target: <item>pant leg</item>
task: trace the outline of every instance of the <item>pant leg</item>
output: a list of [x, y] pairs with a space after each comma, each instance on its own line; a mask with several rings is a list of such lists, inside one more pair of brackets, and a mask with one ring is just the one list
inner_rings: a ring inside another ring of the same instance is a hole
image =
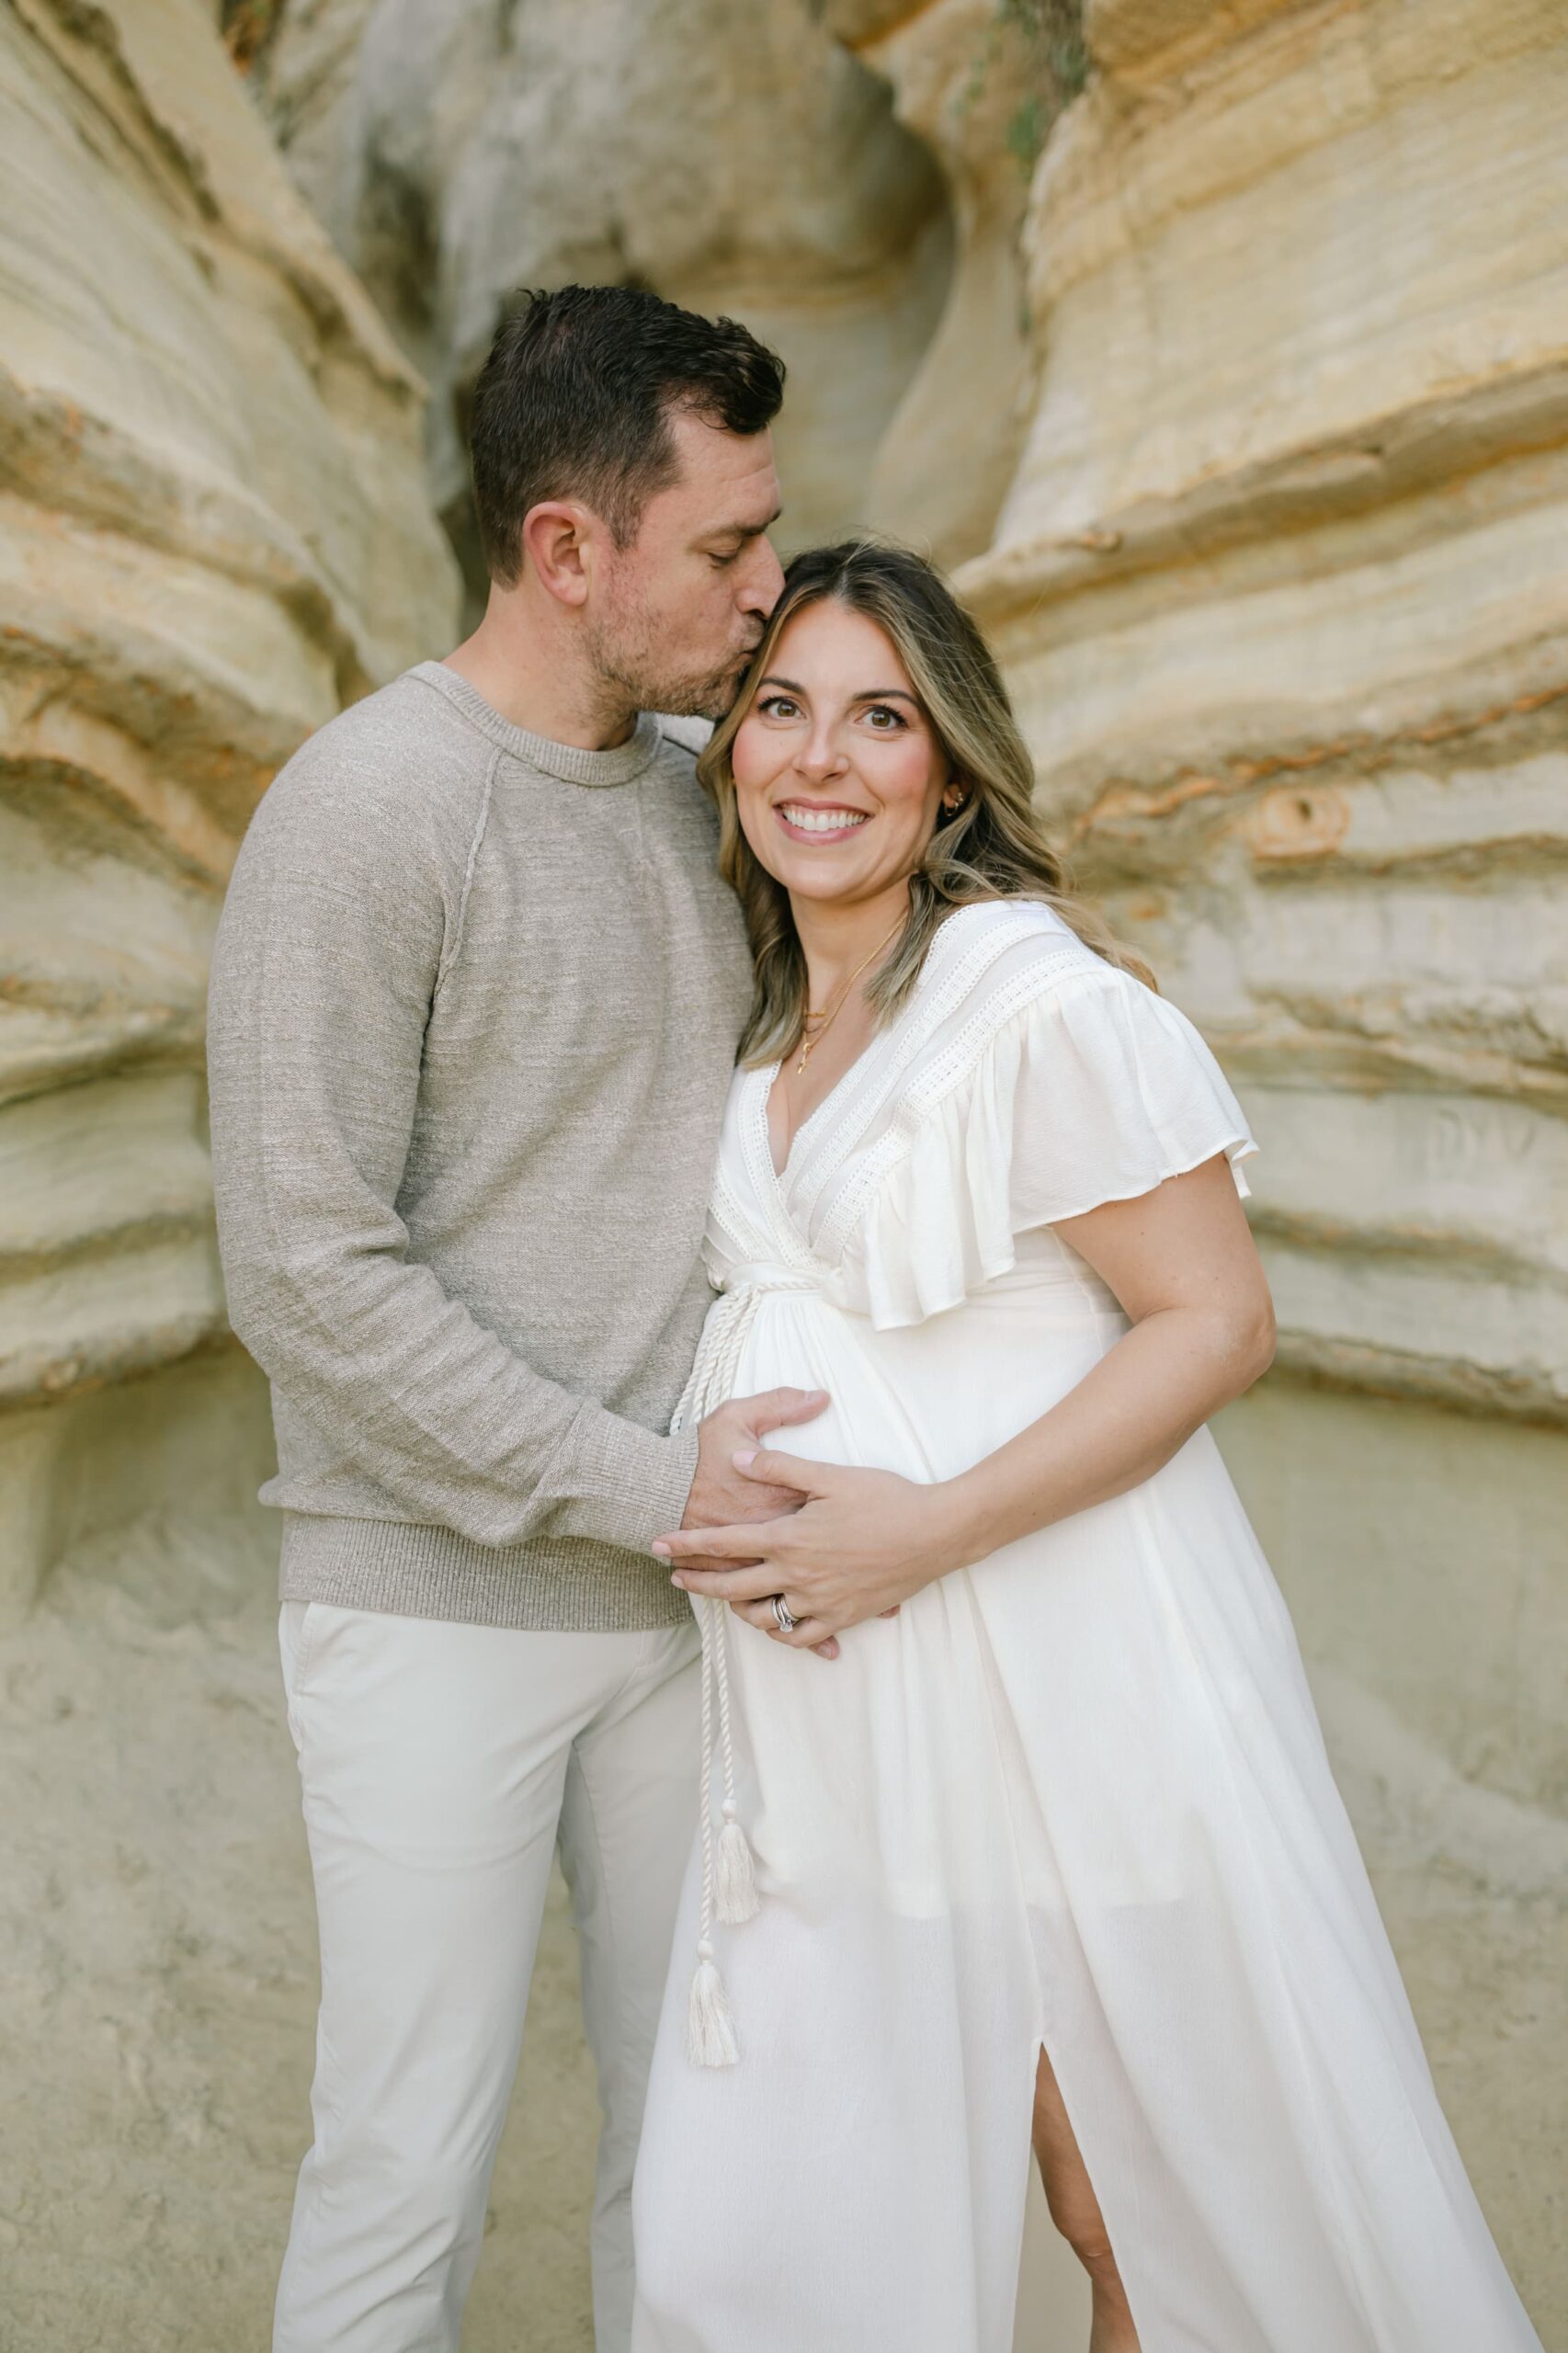
[[669, 1967], [676, 1914], [697, 1821], [699, 1707], [697, 1670], [699, 1640], [694, 1625], [644, 1635], [645, 1655], [639, 1673], [576, 1739], [568, 1767], [560, 1845], [580, 1938], [585, 2028], [597, 2066], [603, 2125], [599, 2145], [592, 2241], [597, 2353], [628, 2353], [632, 2304], [631, 2182], [653, 2045]]
[[490, 2174], [520, 2052], [523, 2019], [573, 1743], [629, 1680], [648, 1637], [634, 1633], [538, 1633], [408, 1619], [314, 1604], [285, 1606], [282, 1637], [290, 1725], [298, 1748], [321, 1934], [322, 1995], [313, 2095], [314, 2143], [301, 2168], [276, 2311], [275, 2353], [454, 2353], [483, 2232]]

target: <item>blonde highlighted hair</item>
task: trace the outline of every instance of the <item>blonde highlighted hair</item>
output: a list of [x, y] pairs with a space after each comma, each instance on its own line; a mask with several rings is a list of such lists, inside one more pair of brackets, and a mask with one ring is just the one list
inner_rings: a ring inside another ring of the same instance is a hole
[[733, 708], [716, 730], [698, 764], [699, 778], [718, 805], [721, 821], [720, 869], [741, 900], [755, 964], [754, 1003], [741, 1045], [741, 1062], [754, 1067], [787, 1054], [801, 1037], [808, 1003], [806, 969], [786, 889], [759, 862], [740, 824], [730, 753], [788, 620], [807, 605], [832, 598], [877, 623], [897, 652], [964, 799], [956, 811], [939, 808], [937, 825], [910, 882], [910, 916], [866, 993], [883, 1022], [892, 1018], [913, 993], [937, 927], [955, 907], [1017, 897], [1049, 905], [1094, 952], [1153, 987], [1150, 971], [1116, 941], [1099, 916], [1074, 895], [1064, 863], [1046, 840], [1033, 805], [1034, 771], [994, 659], [980, 631], [935, 567], [914, 551], [885, 542], [858, 540], [798, 554], [786, 570], [783, 589]]

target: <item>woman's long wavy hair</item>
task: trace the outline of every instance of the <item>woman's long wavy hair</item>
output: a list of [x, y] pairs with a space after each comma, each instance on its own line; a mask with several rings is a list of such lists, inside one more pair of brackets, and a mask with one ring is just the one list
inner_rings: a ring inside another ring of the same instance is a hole
[[755, 999], [741, 1046], [742, 1063], [754, 1067], [787, 1054], [801, 1037], [808, 1003], [808, 976], [786, 889], [761, 864], [741, 829], [731, 749], [785, 625], [804, 607], [831, 597], [878, 624], [895, 647], [957, 782], [966, 790], [962, 805], [950, 814], [944, 807], [912, 881], [909, 920], [867, 990], [868, 1001], [887, 1022], [913, 994], [937, 926], [955, 907], [1017, 897], [1047, 904], [1099, 956], [1153, 987], [1150, 971], [1117, 942], [1097, 915], [1073, 895], [1064, 863], [1047, 842], [1034, 810], [1034, 771], [998, 669], [981, 631], [935, 567], [914, 551], [889, 543], [858, 540], [797, 554], [786, 571], [782, 593], [735, 700], [699, 760], [698, 776], [717, 804], [721, 819], [720, 869], [741, 900], [755, 964]]

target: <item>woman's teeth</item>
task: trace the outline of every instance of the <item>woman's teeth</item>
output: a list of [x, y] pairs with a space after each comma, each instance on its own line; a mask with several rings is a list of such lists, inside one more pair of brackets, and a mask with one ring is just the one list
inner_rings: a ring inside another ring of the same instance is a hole
[[795, 804], [784, 804], [780, 813], [791, 825], [802, 831], [822, 833], [835, 832], [855, 828], [866, 822], [866, 813], [842, 810], [824, 811]]

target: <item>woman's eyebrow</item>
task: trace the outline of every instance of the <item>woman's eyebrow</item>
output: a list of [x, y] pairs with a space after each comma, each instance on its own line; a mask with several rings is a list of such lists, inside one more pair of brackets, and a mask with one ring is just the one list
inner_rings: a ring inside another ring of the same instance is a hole
[[[916, 697], [906, 690], [896, 688], [880, 688], [858, 691], [849, 699], [855, 702], [876, 702], [899, 699], [908, 702], [916, 709], [920, 707]], [[775, 674], [769, 674], [758, 682], [758, 691], [764, 687], [775, 687], [804, 699], [807, 691], [797, 682]]]

